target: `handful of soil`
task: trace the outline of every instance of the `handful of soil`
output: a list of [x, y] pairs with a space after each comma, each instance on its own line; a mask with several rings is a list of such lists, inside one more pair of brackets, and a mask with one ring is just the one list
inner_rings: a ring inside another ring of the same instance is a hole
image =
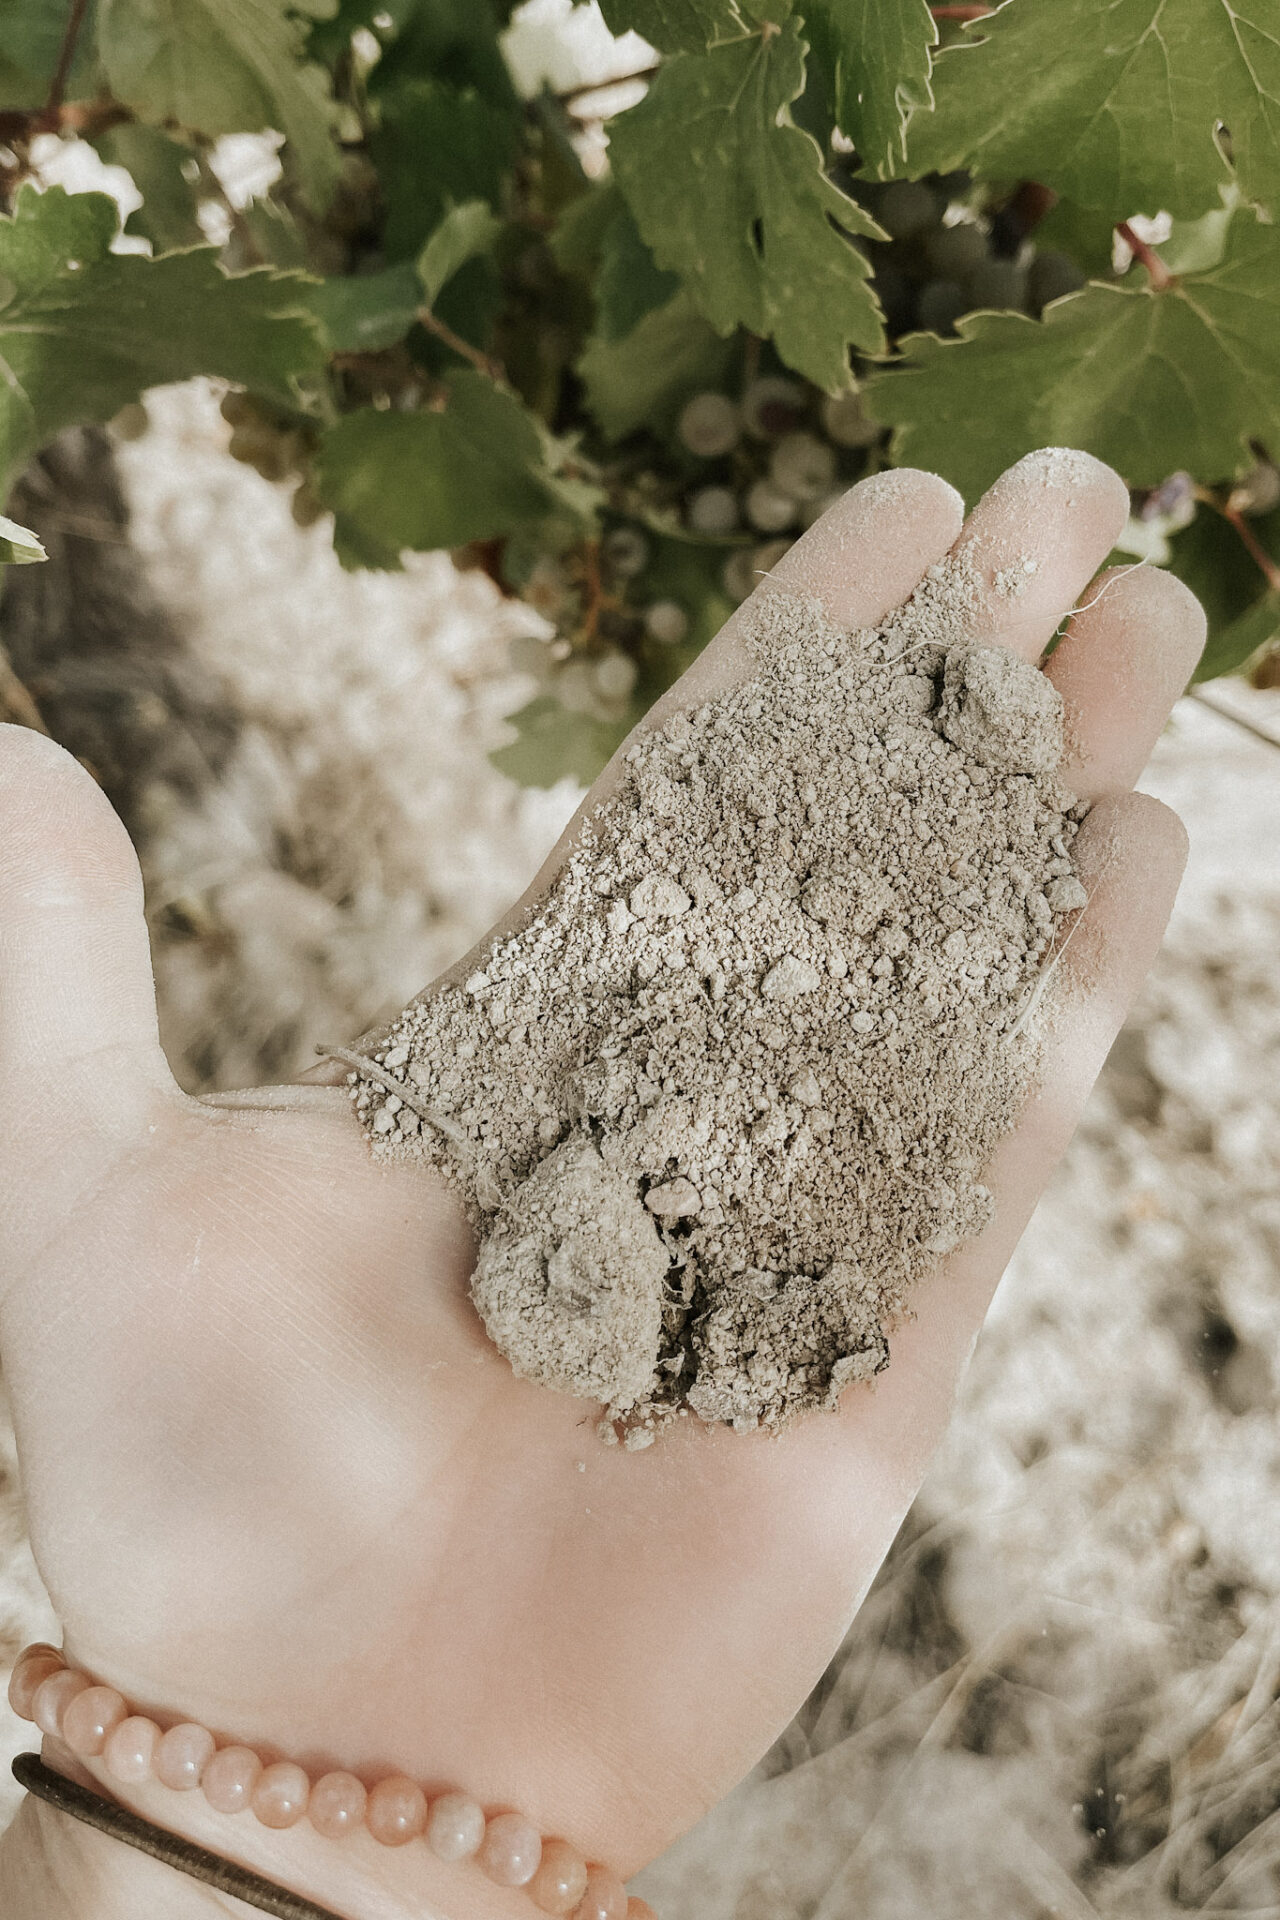
[[674, 1416], [777, 1429], [888, 1364], [887, 1330], [916, 1282], [989, 1219], [982, 1170], [1032, 1089], [1040, 1053], [1030, 1012], [1057, 922], [1086, 903], [1070, 854], [1083, 809], [1058, 780], [1063, 730], [1060, 696], [1034, 665], [969, 639], [979, 584], [964, 558], [934, 566], [908, 602], [876, 630], [840, 631], [816, 602], [771, 591], [749, 609], [753, 677], [636, 740], [621, 788], [586, 819], [575, 850], [519, 931], [494, 943], [480, 969], [415, 1001], [350, 1085], [378, 1154], [424, 1161], [455, 1184], [482, 1243], [471, 1290], [487, 1331], [518, 1374], [602, 1403], [601, 1437], [643, 1447]]

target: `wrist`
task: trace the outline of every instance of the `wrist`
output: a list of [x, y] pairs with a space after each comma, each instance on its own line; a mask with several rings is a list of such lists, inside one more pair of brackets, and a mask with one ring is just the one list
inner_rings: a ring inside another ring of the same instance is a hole
[[[496, 1887], [470, 1860], [451, 1866], [420, 1846], [387, 1848], [364, 1832], [329, 1841], [304, 1820], [284, 1831], [272, 1831], [246, 1815], [229, 1816], [216, 1812], [199, 1792], [176, 1792], [155, 1781], [125, 1785], [107, 1773], [101, 1761], [74, 1755], [60, 1739], [44, 1736], [40, 1753], [48, 1766], [145, 1819], [328, 1909], [346, 1920], [536, 1920], [524, 1890]], [[244, 1903], [29, 1795], [0, 1843], [0, 1914], [11, 1920], [134, 1920], [139, 1912], [164, 1911], [165, 1920], [222, 1920], [251, 1911]]]
[[29, 1794], [0, 1839], [0, 1911], [7, 1920], [136, 1920], [141, 1913], [163, 1913], [166, 1920], [228, 1920], [229, 1909], [210, 1888], [175, 1873], [164, 1864], [118, 1842]]

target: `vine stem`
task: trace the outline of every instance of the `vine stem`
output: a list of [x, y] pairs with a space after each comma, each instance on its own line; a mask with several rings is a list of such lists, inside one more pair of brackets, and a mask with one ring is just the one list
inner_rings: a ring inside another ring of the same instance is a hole
[[996, 10], [994, 6], [982, 4], [948, 4], [929, 7], [929, 11], [934, 19], [967, 22], [988, 16]]
[[88, 10], [88, 0], [72, 0], [55, 70], [41, 116], [46, 127], [51, 130], [56, 129], [81, 30]]
[[1274, 592], [1280, 592], [1280, 566], [1265, 549], [1241, 512], [1236, 508], [1214, 501], [1216, 508], [1234, 528], [1246, 549], [1266, 578], [1269, 588]]
[[423, 307], [415, 314], [419, 324], [490, 379], [500, 382], [504, 377], [504, 370], [501, 363], [487, 355], [460, 336], [429, 308]]
[[1115, 230], [1130, 248], [1134, 256], [1146, 268], [1154, 291], [1164, 291], [1174, 284], [1175, 277], [1152, 247], [1138, 236], [1128, 221], [1117, 222]]

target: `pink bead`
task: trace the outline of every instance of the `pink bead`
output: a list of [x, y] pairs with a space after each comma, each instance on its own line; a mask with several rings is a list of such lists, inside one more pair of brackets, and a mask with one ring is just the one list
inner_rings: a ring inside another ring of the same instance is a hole
[[252, 1795], [252, 1808], [260, 1823], [270, 1828], [281, 1829], [292, 1827], [307, 1810], [310, 1783], [306, 1772], [295, 1763], [284, 1761], [265, 1767]]
[[354, 1774], [339, 1770], [321, 1776], [312, 1786], [308, 1806], [308, 1816], [315, 1829], [325, 1837], [336, 1839], [359, 1829], [364, 1821], [368, 1795], [364, 1785]]
[[426, 1796], [415, 1782], [403, 1776], [393, 1776], [379, 1782], [369, 1791], [365, 1815], [366, 1824], [374, 1839], [386, 1846], [399, 1846], [417, 1837], [425, 1828], [427, 1809]]
[[486, 1824], [483, 1812], [478, 1803], [462, 1793], [448, 1792], [432, 1802], [426, 1833], [427, 1843], [439, 1859], [454, 1861], [474, 1855], [478, 1850], [484, 1837]]
[[638, 1896], [631, 1896], [628, 1900], [626, 1916], [626, 1920], [657, 1920], [657, 1916], [651, 1906]]
[[158, 1724], [143, 1716], [130, 1716], [113, 1729], [104, 1746], [103, 1757], [108, 1774], [122, 1783], [137, 1784], [150, 1778], [161, 1736]]
[[557, 1916], [569, 1915], [579, 1905], [586, 1891], [588, 1869], [580, 1854], [561, 1838], [550, 1838], [543, 1841], [540, 1866], [528, 1885], [528, 1892], [534, 1903], [542, 1912]]
[[217, 1750], [205, 1767], [200, 1784], [206, 1800], [215, 1811], [226, 1814], [239, 1814], [250, 1807], [254, 1790], [264, 1768], [257, 1754], [247, 1747], [233, 1745]]
[[177, 1791], [191, 1791], [198, 1787], [205, 1767], [213, 1757], [216, 1743], [213, 1736], [207, 1729], [194, 1723], [182, 1723], [167, 1730], [160, 1739], [153, 1764], [154, 1776], [164, 1786]]
[[503, 1812], [492, 1817], [487, 1821], [478, 1861], [490, 1879], [499, 1885], [517, 1887], [526, 1885], [537, 1871], [541, 1856], [541, 1838], [536, 1828], [519, 1813]]
[[103, 1685], [91, 1685], [69, 1702], [63, 1716], [63, 1738], [74, 1753], [83, 1757], [95, 1757], [102, 1754], [108, 1734], [126, 1718], [127, 1708], [123, 1697], [113, 1688]]
[[29, 1722], [32, 1718], [32, 1703], [35, 1691], [44, 1680], [60, 1670], [64, 1663], [56, 1650], [42, 1646], [26, 1649], [16, 1664], [11, 1675], [8, 1691], [9, 1704], [19, 1717]]
[[91, 1682], [86, 1675], [67, 1668], [60, 1668], [41, 1681], [35, 1691], [32, 1702], [32, 1719], [44, 1734], [60, 1738], [62, 1717], [71, 1700], [90, 1686]]
[[606, 1866], [597, 1863], [589, 1865], [586, 1893], [572, 1920], [626, 1920], [628, 1899], [624, 1885], [618, 1876]]

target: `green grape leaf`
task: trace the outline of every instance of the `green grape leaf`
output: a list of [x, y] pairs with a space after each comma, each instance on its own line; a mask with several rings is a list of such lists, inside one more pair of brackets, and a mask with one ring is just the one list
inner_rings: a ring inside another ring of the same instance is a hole
[[380, 124], [369, 141], [370, 158], [376, 168], [386, 213], [382, 247], [391, 260], [416, 256], [451, 206], [478, 198], [498, 208], [506, 175], [516, 156], [520, 120], [471, 90], [462, 91], [434, 79], [406, 84], [385, 101]]
[[1034, 239], [1037, 250], [1053, 250], [1065, 252], [1088, 278], [1106, 278], [1112, 273], [1114, 224], [1108, 215], [1096, 209], [1082, 207], [1068, 199], [1060, 198], [1035, 228]]
[[107, 420], [149, 387], [205, 374], [227, 379], [290, 408], [299, 405], [300, 382], [319, 376], [324, 366], [323, 341], [304, 308], [311, 282], [263, 268], [232, 277], [220, 267], [214, 248], [193, 249], [156, 259], [109, 251], [118, 228], [118, 207], [107, 194], [40, 191], [28, 184], [19, 191], [12, 217], [0, 220], [0, 287], [13, 289], [0, 307], [0, 487], [51, 434], [68, 425]]
[[330, 349], [335, 352], [380, 351], [403, 339], [413, 325], [423, 302], [422, 287], [414, 264], [403, 262], [374, 273], [331, 277], [312, 290], [307, 302], [323, 329]]
[[698, 314], [686, 293], [679, 293], [669, 304], [646, 315], [622, 341], [610, 342], [598, 337], [591, 339], [577, 362], [577, 370], [584, 383], [588, 407], [608, 439], [617, 439], [643, 426], [660, 433], [670, 426], [683, 403], [696, 392], [722, 385], [731, 363], [734, 347]]
[[[51, 82], [58, 65], [68, 20], [67, 7], [51, 5], [50, 0], [0, 0], [0, 108], [25, 109], [41, 106], [49, 95]], [[64, 97], [77, 101], [95, 91], [95, 54], [91, 34], [80, 33]]]
[[335, 513], [345, 538], [371, 540], [384, 549], [428, 550], [452, 547], [505, 532], [515, 525], [547, 515], [556, 505], [539, 425], [514, 395], [472, 370], [447, 376], [445, 409], [410, 413], [365, 409], [346, 416], [326, 434], [317, 455], [313, 483], [318, 496]]
[[[1260, 571], [1246, 552], [1237, 531], [1222, 514], [1203, 504], [1189, 525], [1169, 535], [1170, 558], [1166, 565], [1196, 594], [1206, 614], [1211, 646], [1217, 633], [1247, 613], [1257, 596], [1261, 582]], [[1280, 509], [1270, 514], [1254, 518], [1250, 526], [1268, 549], [1280, 560]]]
[[1193, 684], [1209, 680], [1237, 671], [1264, 647], [1280, 639], [1280, 592], [1269, 590], [1263, 592], [1246, 612], [1211, 636], [1193, 676]]
[[341, 158], [332, 135], [332, 110], [327, 77], [321, 67], [304, 61], [306, 26], [301, 16], [323, 19], [334, 11], [335, 0], [98, 0], [98, 44], [111, 92], [142, 119], [159, 124], [173, 123], [207, 137], [272, 128], [285, 136], [306, 198], [320, 210], [327, 204], [338, 178]]
[[1056, 444], [1083, 448], [1115, 467], [1131, 486], [1152, 486], [1180, 467], [1207, 484], [1235, 475], [1251, 464], [1250, 437], [1280, 445], [1280, 230], [1237, 213], [1220, 263], [1156, 293], [1138, 268], [1119, 286], [1092, 285], [1051, 305], [1040, 323], [1015, 314], [978, 313], [961, 319], [954, 342], [918, 332], [900, 341], [906, 364], [879, 371], [863, 389], [869, 415], [896, 429], [890, 452], [895, 463], [934, 468], [974, 499], [1007, 465], [1034, 447]]
[[368, 21], [383, 50], [367, 79], [370, 98], [383, 103], [402, 88], [433, 77], [455, 89], [473, 91], [502, 111], [519, 115], [522, 109], [498, 38], [512, 11], [512, 0], [391, 0], [391, 5], [375, 5]]
[[593, 187], [568, 204], [560, 214], [548, 238], [551, 250], [559, 266], [568, 273], [594, 274], [601, 256], [606, 235], [618, 212], [625, 204], [614, 183], [610, 181]]
[[907, 136], [913, 174], [965, 165], [991, 179], [1032, 177], [1116, 219], [1163, 210], [1188, 219], [1214, 208], [1230, 170], [1214, 133], [1217, 122], [1227, 123], [1236, 170], [1246, 197], [1267, 204], [1280, 202], [1280, 35], [1272, 0], [1056, 0], [1007, 2], [975, 24], [963, 43], [942, 53], [934, 65], [935, 113], [915, 115]]
[[825, 177], [821, 148], [791, 119], [790, 106], [804, 86], [806, 44], [793, 21], [780, 29], [698, 54], [680, 53], [662, 64], [644, 100], [612, 122], [610, 150], [616, 177], [659, 267], [678, 272], [703, 314], [725, 335], [741, 325], [772, 340], [782, 361], [829, 392], [850, 389], [849, 347], [873, 352], [884, 344], [881, 317], [868, 281], [871, 267], [847, 236], [879, 232], [868, 216]]
[[619, 722], [602, 721], [586, 714], [568, 712], [554, 696], [543, 694], [505, 718], [518, 732], [514, 741], [489, 753], [489, 761], [501, 772], [526, 787], [548, 788], [567, 777], [590, 786], [635, 723], [630, 716]]
[[904, 167], [906, 155], [905, 132], [911, 113], [932, 108], [931, 64], [939, 32], [925, 0], [816, 0], [806, 15], [806, 30], [810, 33], [819, 65], [831, 77], [836, 123], [855, 145], [863, 170], [885, 179]]
[[702, 52], [716, 44], [739, 39], [753, 32], [763, 20], [783, 21], [791, 10], [792, 0], [756, 1], [738, 0], [603, 0], [602, 9], [606, 23], [615, 35], [634, 30], [652, 46], [664, 52]]
[[466, 262], [490, 250], [503, 226], [484, 200], [471, 199], [451, 207], [431, 234], [417, 259], [417, 275], [426, 294], [427, 305], [434, 305], [445, 285]]
[[47, 560], [46, 551], [37, 535], [15, 522], [0, 515], [0, 564], [26, 564]]
[[204, 235], [197, 219], [197, 193], [189, 172], [197, 165], [191, 150], [158, 129], [134, 120], [110, 128], [94, 142], [104, 161], [124, 167], [143, 196], [143, 203], [126, 218], [125, 232], [147, 238], [156, 254], [204, 244]]
[[680, 290], [679, 276], [658, 268], [652, 253], [640, 235], [630, 208], [618, 198], [618, 211], [603, 235], [599, 267], [594, 288], [599, 338], [609, 343], [624, 338], [648, 313], [670, 301]]

